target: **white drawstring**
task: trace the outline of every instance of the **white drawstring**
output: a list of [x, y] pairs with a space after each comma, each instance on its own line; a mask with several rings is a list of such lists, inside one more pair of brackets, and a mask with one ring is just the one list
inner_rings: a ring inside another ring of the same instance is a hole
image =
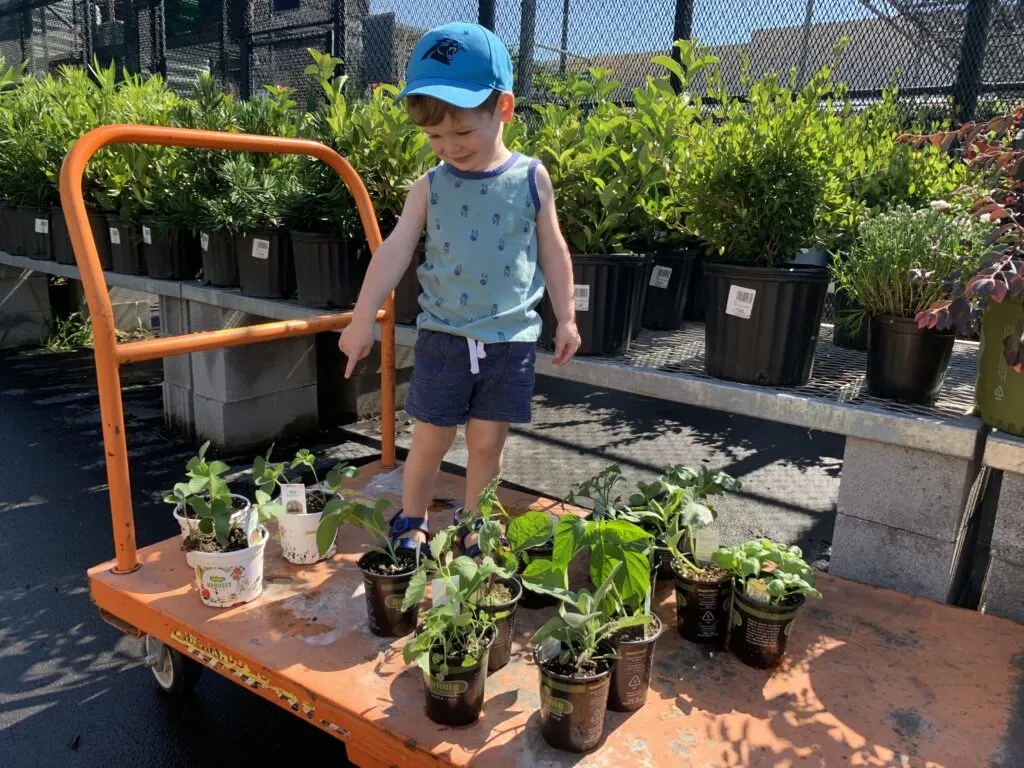
[[472, 374], [480, 374], [479, 361], [486, 358], [485, 346], [482, 341], [477, 341], [473, 339], [467, 338], [468, 348], [469, 348], [470, 368]]

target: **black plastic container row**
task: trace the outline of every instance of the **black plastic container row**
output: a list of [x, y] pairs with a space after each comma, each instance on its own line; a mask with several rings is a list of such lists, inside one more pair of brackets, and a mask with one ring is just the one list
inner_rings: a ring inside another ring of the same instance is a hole
[[123, 222], [121, 216], [114, 214], [107, 214], [106, 219], [108, 227], [111, 250], [111, 258], [113, 271], [121, 274], [138, 275], [146, 275], [146, 264], [140, 245], [135, 225]]
[[294, 271], [289, 237], [286, 232], [278, 230], [254, 230], [253, 232], [238, 236], [235, 241], [240, 287], [243, 295], [262, 298], [275, 298], [290, 297], [294, 291]]
[[[63, 209], [59, 206], [55, 206], [51, 213], [51, 237], [54, 259], [59, 263], [73, 266], [76, 262]], [[112, 270], [112, 263], [110, 237], [107, 221], [105, 215], [93, 208], [87, 208], [87, 215], [101, 265], [104, 270]]]
[[866, 380], [869, 391], [875, 396], [921, 403], [932, 402], [940, 392], [955, 343], [955, 331], [941, 331], [919, 328], [913, 318], [886, 316], [873, 316], [870, 323]]
[[202, 259], [203, 280], [207, 284], [218, 287], [239, 287], [238, 262], [233, 235], [225, 231], [217, 230], [209, 232], [201, 232], [199, 240]]
[[643, 304], [642, 327], [653, 330], [676, 330], [682, 327], [690, 293], [691, 277], [697, 253], [691, 250], [666, 251], [655, 252], [645, 278], [646, 286], [646, 296]]
[[369, 249], [352, 247], [345, 241], [330, 235], [292, 231], [291, 238], [295, 269], [298, 300], [303, 305], [320, 308], [350, 308], [356, 303], [369, 260]]
[[197, 239], [188, 231], [178, 230], [167, 234], [158, 228], [150, 215], [140, 218], [141, 248], [148, 276], [156, 279], [185, 280], [194, 278], [199, 270], [200, 260]]

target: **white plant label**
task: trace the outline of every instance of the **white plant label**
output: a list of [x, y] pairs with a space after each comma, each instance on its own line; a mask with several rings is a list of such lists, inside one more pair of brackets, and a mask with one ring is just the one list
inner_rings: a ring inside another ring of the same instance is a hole
[[574, 296], [575, 310], [580, 312], [589, 311], [590, 305], [590, 285], [574, 285]]
[[49, 220], [37, 218], [35, 221], [35, 232], [38, 234], [48, 234], [49, 230]]
[[148, 245], [152, 245], [152, 233], [150, 227], [144, 225], [142, 226], [143, 242]]
[[306, 487], [302, 484], [283, 484], [281, 490], [281, 500], [287, 513], [292, 514], [307, 514], [307, 508]]
[[726, 307], [726, 314], [732, 315], [744, 319], [750, 319], [756, 296], [756, 290], [745, 288], [731, 284]]
[[208, 251], [210, 238], [208, 233], [203, 232], [200, 239], [201, 247], [204, 252]]
[[693, 552], [695, 559], [699, 562], [710, 562], [712, 558], [712, 554], [719, 548], [719, 532], [713, 528], [705, 528], [694, 532], [694, 537]]
[[652, 272], [649, 284], [650, 286], [662, 289], [667, 289], [669, 285], [672, 273], [672, 268], [661, 266], [655, 266]]
[[115, 245], [121, 245], [120, 229], [112, 226], [109, 230], [111, 243]]
[[746, 581], [745, 593], [750, 600], [759, 604], [768, 605], [771, 599], [766, 586], [761, 580], [754, 579]]
[[254, 239], [253, 243], [252, 256], [257, 259], [266, 260], [269, 258], [270, 247], [270, 243], [268, 240], [260, 239]]
[[[450, 601], [447, 592], [447, 582], [443, 579], [432, 579], [431, 584], [432, 606], [436, 607], [448, 604]], [[457, 589], [459, 585], [459, 576], [450, 576], [453, 586]], [[460, 607], [457, 602], [454, 606], [455, 614], [459, 615]]]

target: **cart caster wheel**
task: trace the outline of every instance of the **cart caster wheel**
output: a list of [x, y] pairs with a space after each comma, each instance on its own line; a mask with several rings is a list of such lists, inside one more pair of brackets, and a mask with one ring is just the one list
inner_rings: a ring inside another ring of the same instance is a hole
[[198, 681], [203, 670], [203, 666], [174, 649], [168, 647], [156, 638], [146, 635], [145, 640], [145, 665], [149, 667], [160, 689], [169, 695], [179, 696], [190, 692]]

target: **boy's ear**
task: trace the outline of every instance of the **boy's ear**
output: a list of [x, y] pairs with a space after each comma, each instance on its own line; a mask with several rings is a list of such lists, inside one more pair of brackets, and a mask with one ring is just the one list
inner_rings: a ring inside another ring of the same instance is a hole
[[515, 104], [515, 96], [510, 92], [503, 92], [499, 97], [497, 107], [500, 119], [504, 124], [512, 121], [514, 112]]

